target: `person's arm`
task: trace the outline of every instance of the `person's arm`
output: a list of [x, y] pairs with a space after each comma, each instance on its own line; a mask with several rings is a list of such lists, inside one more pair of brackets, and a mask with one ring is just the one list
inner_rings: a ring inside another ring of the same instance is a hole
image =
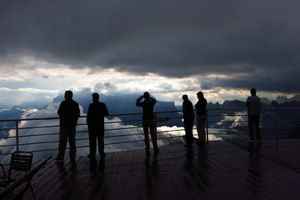
[[80, 116], [80, 112], [79, 105], [76, 101], [76, 119], [75, 123], [76, 121], [75, 125], [77, 125], [78, 120]]
[[77, 119], [80, 117], [80, 112], [79, 105], [80, 104], [76, 103], [78, 105], [76, 107], [77, 111], [76, 109]]
[[104, 116], [108, 116], [109, 114], [107, 107], [104, 103], [103, 106], [104, 104]]
[[259, 116], [261, 113], [261, 99], [259, 97]]
[[249, 108], [249, 96], [246, 101], [246, 107]]
[[188, 109], [187, 110], [189, 115], [194, 115], [194, 111], [192, 102], [189, 102], [188, 105]]
[[195, 108], [198, 109], [199, 105], [199, 101], [195, 104]]
[[64, 101], [62, 102], [61, 103], [57, 112], [60, 117], [62, 117], [64, 113], [64, 106], [65, 108], [64, 104], [65, 105]]
[[151, 97], [149, 98], [152, 102], [154, 106], [155, 105], [157, 101], [157, 100]]
[[90, 120], [91, 110], [91, 105], [90, 103], [88, 110], [86, 119], [88, 126], [90, 124]]
[[142, 100], [143, 96], [140, 96], [136, 101], [136, 106], [141, 107], [143, 105], [139, 102]]
[[205, 115], [207, 115], [207, 100], [205, 99], [204, 98], [205, 102], [205, 108], [204, 106], [205, 111]]

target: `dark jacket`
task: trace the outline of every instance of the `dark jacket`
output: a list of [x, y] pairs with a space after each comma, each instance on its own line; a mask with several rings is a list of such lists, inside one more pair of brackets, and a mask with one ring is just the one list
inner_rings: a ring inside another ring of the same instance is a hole
[[66, 100], [62, 102], [61, 103], [57, 113], [60, 117], [60, 127], [75, 129], [76, 125], [77, 125], [77, 121], [80, 115], [80, 112], [78, 103], [73, 100]]
[[98, 101], [90, 104], [89, 107], [87, 115], [87, 123], [89, 127], [104, 127], [104, 116], [106, 116], [109, 114], [106, 105], [103, 103]]
[[203, 99], [199, 99], [195, 106], [195, 107], [197, 110], [196, 112], [197, 116], [202, 115], [206, 115], [206, 108], [207, 102], [205, 98], [201, 98]]
[[153, 119], [155, 118], [153, 110], [155, 103], [156, 105], [156, 101], [155, 99], [150, 97], [149, 99], [145, 99], [142, 103], [141, 101], [140, 103], [141, 99], [137, 99], [136, 105], [143, 108], [143, 117], [141, 118], [146, 119]]
[[182, 105], [184, 119], [187, 120], [192, 120], [194, 119], [194, 115], [193, 104], [192, 105], [191, 101], [187, 100], [188, 101], [184, 101]]

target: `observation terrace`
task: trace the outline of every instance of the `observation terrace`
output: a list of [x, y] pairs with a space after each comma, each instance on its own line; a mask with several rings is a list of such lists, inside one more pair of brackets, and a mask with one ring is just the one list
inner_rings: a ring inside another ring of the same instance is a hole
[[[87, 156], [88, 152], [88, 139], [87, 128], [84, 115], [80, 118], [77, 128], [77, 157], [75, 163], [70, 162], [67, 150], [65, 161], [57, 164], [54, 159], [57, 153], [59, 122], [58, 117], [8, 120], [1, 120], [8, 128], [1, 129], [3, 137], [0, 141], [0, 163], [8, 163], [11, 153], [17, 150], [33, 152], [34, 156], [33, 168], [49, 155], [53, 157], [44, 167], [40, 169], [31, 181], [36, 199], [144, 199], [267, 199], [300, 199], [300, 146], [299, 133], [296, 128], [300, 121], [299, 108], [263, 108], [261, 123], [263, 140], [261, 144], [255, 143], [248, 143], [248, 134], [247, 119], [245, 108], [224, 109], [208, 109], [206, 128], [208, 142], [206, 146], [199, 146], [194, 144], [192, 149], [184, 148], [184, 131], [180, 111], [157, 112], [157, 129], [160, 152], [156, 157], [151, 151], [151, 157], [146, 157], [143, 144], [143, 133], [141, 125], [141, 113], [137, 113], [110, 115], [106, 120], [105, 147], [107, 153], [105, 162], [100, 161], [99, 155], [96, 163], [90, 162]], [[33, 199], [32, 194], [29, 189], [24, 195], [24, 199]], [[195, 141], [197, 137], [196, 129], [194, 130]]]

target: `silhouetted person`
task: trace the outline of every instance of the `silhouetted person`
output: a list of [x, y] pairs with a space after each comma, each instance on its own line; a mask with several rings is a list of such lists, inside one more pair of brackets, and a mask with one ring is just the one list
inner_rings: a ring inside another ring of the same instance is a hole
[[[139, 97], [136, 102], [136, 105], [143, 108], [143, 117], [142, 115], [143, 123], [144, 137], [145, 137], [146, 155], [148, 156], [150, 155], [149, 132], [150, 129], [150, 133], [154, 150], [155, 154], [159, 154], [159, 150], [157, 146], [157, 142], [156, 125], [155, 118], [153, 110], [155, 103], [156, 105], [156, 100], [153, 98], [149, 96], [151, 95], [147, 92], [145, 92], [144, 95]], [[144, 97], [144, 101], [143, 102], [139, 102], [143, 99]]]
[[199, 144], [205, 145], [205, 126], [206, 112], [206, 108], [207, 102], [202, 92], [199, 92], [197, 93], [198, 101], [195, 106], [196, 110], [197, 118], [197, 129], [199, 141], [196, 143]]
[[99, 94], [97, 93], [93, 93], [92, 97], [93, 101], [94, 102], [89, 105], [89, 107], [87, 115], [87, 120], [89, 135], [89, 144], [90, 152], [89, 157], [93, 160], [95, 160], [96, 148], [96, 141], [98, 138], [98, 149], [102, 160], [105, 156], [104, 149], [104, 116], [108, 116], [108, 112], [107, 108], [105, 104], [101, 102], [99, 102]]
[[194, 114], [193, 105], [191, 101], [189, 101], [188, 96], [189, 95], [183, 95], [182, 97], [183, 101], [182, 108], [183, 112], [184, 124], [186, 140], [186, 144], [188, 147], [192, 146], [193, 142], [193, 132], [194, 118]]
[[250, 91], [251, 94], [252, 95], [247, 98], [246, 105], [248, 109], [248, 124], [250, 137], [250, 141], [248, 142], [254, 142], [254, 135], [253, 126], [255, 127], [256, 137], [259, 143], [261, 140], [261, 136], [259, 124], [260, 121], [261, 105], [260, 97], [256, 96], [256, 89], [254, 88], [253, 87]]
[[66, 91], [64, 96], [65, 100], [65, 101], [61, 102], [60, 106], [57, 113], [60, 117], [60, 125], [59, 146], [59, 151], [56, 160], [59, 161], [63, 161], [67, 143], [67, 139], [69, 138], [70, 153], [70, 157], [71, 161], [75, 161], [76, 154], [76, 150], [75, 133], [76, 129], [77, 121], [80, 115], [79, 104], [72, 99], [73, 95], [72, 91]]

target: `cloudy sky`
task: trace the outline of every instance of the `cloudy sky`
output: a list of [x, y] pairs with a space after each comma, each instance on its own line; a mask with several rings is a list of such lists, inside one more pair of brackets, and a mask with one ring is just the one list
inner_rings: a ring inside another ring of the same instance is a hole
[[300, 1], [296, 0], [156, 0], [149, 1], [143, 0], [47, 0], [43, 1], [35, 0], [12, 0], [8, 1], [0, 0], [0, 82], [1, 108], [8, 108], [13, 105], [38, 104], [46, 104], [61, 92], [70, 89], [77, 91], [88, 89], [109, 95], [120, 93], [141, 93], [148, 89], [158, 100], [180, 102], [182, 93], [189, 94], [192, 101], [196, 101], [195, 93], [200, 90], [204, 91], [207, 100], [214, 102], [235, 99], [244, 99], [248, 96], [249, 88], [256, 87], [261, 97], [276, 98], [278, 94], [290, 96], [300, 93], [300, 23]]

